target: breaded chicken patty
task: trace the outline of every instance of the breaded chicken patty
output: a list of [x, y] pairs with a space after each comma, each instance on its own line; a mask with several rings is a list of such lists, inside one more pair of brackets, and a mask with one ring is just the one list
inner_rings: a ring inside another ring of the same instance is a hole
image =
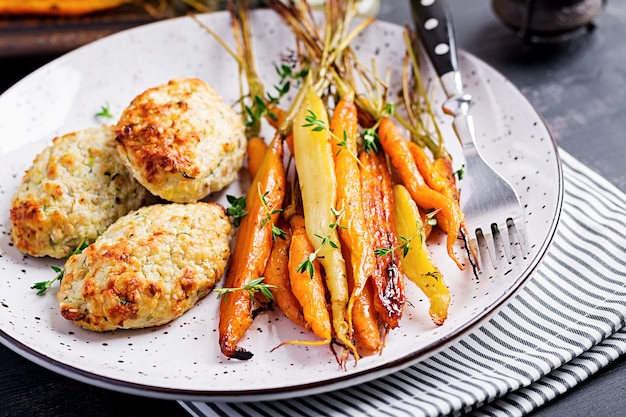
[[223, 275], [230, 253], [229, 243], [233, 233], [232, 227], [223, 207], [216, 203], [199, 202], [186, 204], [158, 204], [141, 208], [119, 219], [91, 245], [81, 253], [71, 256], [65, 264], [65, 272], [57, 297], [63, 317], [86, 329], [96, 331], [150, 327], [164, 324], [181, 315], [209, 293], [215, 284]]
[[116, 130], [118, 149], [125, 163], [136, 179], [154, 194], [173, 202], [196, 202], [212, 192], [220, 190], [237, 178], [237, 174], [243, 163], [246, 144], [244, 128], [241, 118], [217, 93], [202, 80], [194, 78], [174, 79], [165, 84], [151, 88], [137, 96], [123, 112], [117, 124]]
[[154, 199], [147, 190], [132, 177], [122, 162], [116, 149], [114, 126], [91, 128], [59, 136], [35, 158], [32, 166], [27, 171], [13, 197], [10, 211], [11, 227], [11, 240], [21, 252], [34, 256], [67, 257], [83, 240], [90, 244], [111, 224], [118, 218]]

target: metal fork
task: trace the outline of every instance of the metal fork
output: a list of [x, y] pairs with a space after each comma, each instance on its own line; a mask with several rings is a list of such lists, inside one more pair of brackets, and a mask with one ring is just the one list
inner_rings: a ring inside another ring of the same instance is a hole
[[[460, 182], [461, 192], [460, 204], [466, 218], [466, 225], [470, 234], [468, 243], [471, 247], [470, 254], [477, 254], [478, 258], [472, 260], [479, 269], [486, 267], [508, 271], [520, 255], [524, 258], [527, 252], [524, 224], [524, 212], [515, 189], [484, 160], [477, 147], [473, 119], [469, 113], [472, 97], [463, 91], [463, 85], [459, 68], [453, 26], [445, 0], [411, 0], [414, 22], [420, 39], [439, 77], [447, 99], [443, 106], [444, 112], [454, 117], [452, 125], [462, 146], [465, 159], [463, 174], [463, 178]], [[490, 264], [485, 258], [491, 258]]]

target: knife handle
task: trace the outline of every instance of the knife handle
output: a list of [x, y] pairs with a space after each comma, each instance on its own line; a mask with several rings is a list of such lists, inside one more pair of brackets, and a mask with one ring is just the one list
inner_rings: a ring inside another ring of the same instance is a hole
[[457, 54], [454, 31], [451, 16], [445, 0], [411, 0], [411, 3], [415, 27], [428, 54], [437, 74], [441, 77], [446, 74], [454, 71], [458, 71], [458, 65]]

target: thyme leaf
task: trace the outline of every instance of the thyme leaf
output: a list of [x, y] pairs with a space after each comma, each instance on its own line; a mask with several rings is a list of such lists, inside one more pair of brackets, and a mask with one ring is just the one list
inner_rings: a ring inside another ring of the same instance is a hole
[[240, 225], [241, 219], [245, 217], [248, 213], [245, 209], [246, 207], [246, 201], [245, 197], [236, 197], [231, 195], [227, 195], [226, 197], [231, 206], [226, 209], [226, 214], [233, 218], [233, 223], [234, 227], [238, 227]]
[[94, 115], [97, 117], [102, 117], [112, 119], [113, 117], [112, 113], [110, 111], [110, 106], [108, 102], [105, 102], [105, 104], [101, 106], [101, 108], [99, 112]]
[[454, 172], [454, 174], [458, 179], [459, 181], [463, 179], [465, 167], [465, 164], [463, 164], [459, 169]]

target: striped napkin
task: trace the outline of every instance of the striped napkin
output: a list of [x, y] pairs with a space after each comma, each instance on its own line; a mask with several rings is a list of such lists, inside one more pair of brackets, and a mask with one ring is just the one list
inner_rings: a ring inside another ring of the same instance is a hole
[[280, 416], [295, 417], [326, 416], [442, 416], [464, 414], [479, 416], [521, 416], [571, 388], [626, 352], [626, 329], [622, 329], [625, 323], [626, 309], [626, 196], [566, 152], [561, 151], [565, 185], [563, 212], [554, 241], [542, 264], [517, 294], [483, 325], [431, 357], [409, 368], [370, 382], [349, 388], [307, 397], [263, 402], [225, 403], [181, 402], [182, 406], [193, 416]]

